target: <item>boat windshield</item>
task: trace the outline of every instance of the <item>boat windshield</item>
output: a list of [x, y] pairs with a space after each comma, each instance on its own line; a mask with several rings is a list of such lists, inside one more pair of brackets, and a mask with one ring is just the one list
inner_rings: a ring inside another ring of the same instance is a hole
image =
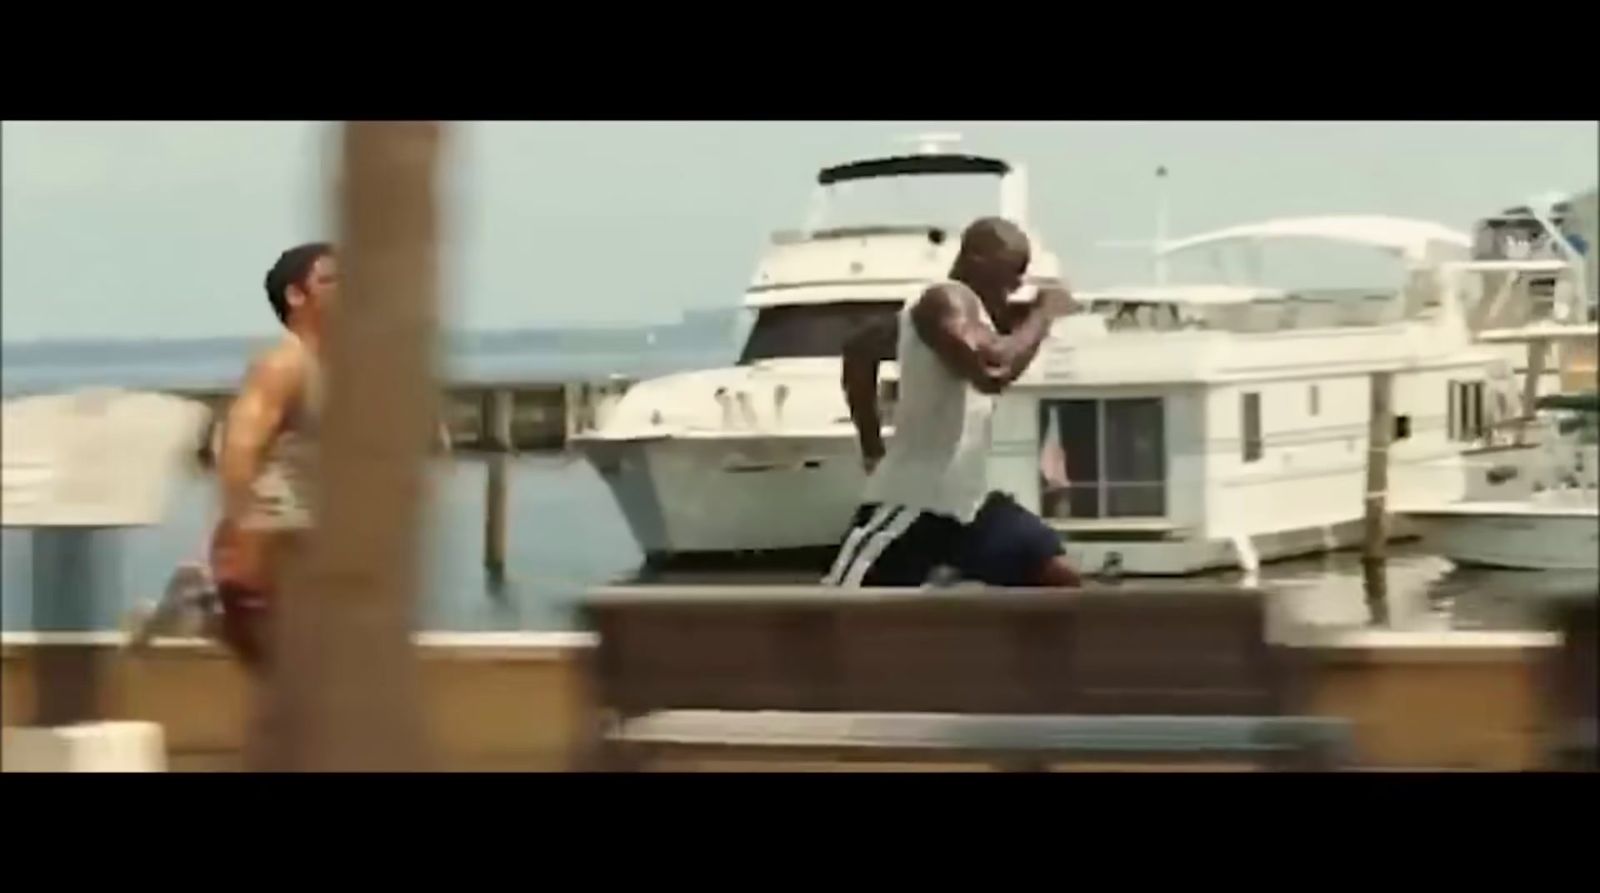
[[1538, 409], [1555, 412], [1558, 417], [1558, 432], [1584, 445], [1600, 444], [1600, 393], [1589, 391], [1547, 395], [1537, 402]]
[[787, 305], [760, 308], [738, 361], [743, 365], [766, 359], [841, 356], [845, 341], [863, 328], [878, 321], [892, 318], [902, 306], [897, 302], [858, 301], [807, 305]]
[[994, 178], [952, 175], [934, 175], [915, 177], [896, 177], [836, 184], [827, 191], [826, 203], [808, 228], [825, 229], [885, 226], [934, 225], [956, 232], [968, 222], [981, 216], [998, 213], [998, 190]]
[[1582, 414], [1572, 413], [1561, 424], [1561, 433], [1570, 436], [1579, 444], [1589, 446], [1600, 444], [1600, 417], [1590, 413]]

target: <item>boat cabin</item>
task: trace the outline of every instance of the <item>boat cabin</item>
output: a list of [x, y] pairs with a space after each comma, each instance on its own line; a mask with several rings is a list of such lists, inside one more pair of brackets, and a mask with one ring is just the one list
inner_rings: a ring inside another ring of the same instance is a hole
[[953, 136], [925, 137], [915, 153], [853, 161], [825, 168], [818, 172], [805, 228], [775, 233], [746, 290], [744, 304], [751, 314], [739, 365], [784, 359], [839, 358], [844, 342], [861, 328], [896, 314], [905, 303], [948, 275], [962, 228], [981, 215], [997, 214], [1021, 224], [1036, 244], [1032, 278], [1055, 278], [1059, 264], [1027, 222], [1025, 170], [1000, 158], [948, 152], [942, 144]]
[[1435, 225], [1387, 218], [1319, 218], [1244, 226], [1171, 244], [1186, 248], [1285, 238], [1322, 238], [1387, 250], [1402, 262], [1394, 287], [1290, 288], [1231, 282], [1126, 286], [1079, 293], [1080, 313], [1058, 320], [1033, 367], [996, 407], [990, 484], [1008, 491], [1064, 533], [1075, 558], [1092, 568], [1112, 551], [1137, 573], [1180, 574], [1317, 550], [1360, 537], [1373, 371], [1392, 372], [1391, 490], [1396, 495], [1458, 492], [1464, 483], [1458, 455], [1483, 413], [1493, 352], [1473, 343], [1453, 293], [1438, 273], [1447, 258], [1465, 258], [1466, 237]]

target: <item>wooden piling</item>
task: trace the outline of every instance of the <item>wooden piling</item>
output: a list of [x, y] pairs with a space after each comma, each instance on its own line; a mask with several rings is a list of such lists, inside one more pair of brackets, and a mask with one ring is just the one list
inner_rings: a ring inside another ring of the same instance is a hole
[[1387, 621], [1387, 583], [1385, 569], [1388, 534], [1387, 500], [1389, 448], [1393, 433], [1392, 372], [1374, 372], [1370, 378], [1368, 451], [1366, 464], [1363, 563], [1365, 591], [1374, 622], [1380, 624]]
[[1532, 339], [1527, 346], [1527, 365], [1522, 398], [1522, 412], [1516, 431], [1516, 441], [1519, 445], [1526, 442], [1529, 425], [1533, 422], [1537, 414], [1536, 404], [1539, 394], [1540, 381], [1543, 377], [1551, 342], [1547, 339]]
[[507, 539], [507, 520], [508, 454], [512, 448], [511, 424], [513, 411], [512, 391], [497, 389], [485, 393], [483, 399], [483, 427], [481, 442], [487, 453], [484, 541], [484, 568], [491, 581], [498, 584], [505, 580]]
[[575, 382], [566, 382], [562, 388], [561, 410], [563, 418], [564, 445], [572, 441], [575, 435], [584, 430], [583, 420], [581, 415], [585, 401], [584, 396], [585, 387]]
[[330, 316], [323, 349], [327, 376], [318, 465], [318, 522], [305, 557], [289, 563], [285, 588], [274, 606], [277, 646], [270, 674], [270, 737], [262, 757], [267, 768], [296, 771], [403, 771], [427, 768], [419, 672], [411, 638], [419, 582], [430, 427], [437, 418], [433, 359], [438, 279], [436, 178], [442, 128], [431, 122], [344, 124], [339, 246], [341, 292]]

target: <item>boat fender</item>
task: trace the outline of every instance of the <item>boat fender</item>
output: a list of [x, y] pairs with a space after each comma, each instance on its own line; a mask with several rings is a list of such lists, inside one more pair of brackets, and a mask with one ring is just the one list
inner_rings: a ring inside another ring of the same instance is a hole
[[945, 588], [952, 588], [962, 583], [962, 578], [959, 572], [955, 567], [945, 564], [941, 564], [936, 566], [929, 572], [925, 587], [938, 589]]
[[1096, 574], [1097, 580], [1103, 584], [1114, 585], [1120, 583], [1124, 577], [1123, 557], [1119, 551], [1111, 551], [1106, 556]]
[[1486, 479], [1492, 485], [1498, 485], [1510, 480], [1515, 479], [1519, 473], [1515, 467], [1506, 465], [1498, 465], [1493, 467], [1486, 472]]

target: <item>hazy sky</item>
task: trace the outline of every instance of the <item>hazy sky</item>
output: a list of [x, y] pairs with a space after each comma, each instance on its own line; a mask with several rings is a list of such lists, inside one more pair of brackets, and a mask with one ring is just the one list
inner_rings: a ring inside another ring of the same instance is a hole
[[[494, 123], [454, 125], [449, 153], [446, 319], [456, 329], [671, 320], [683, 309], [736, 304], [769, 231], [799, 225], [817, 167], [896, 149], [898, 136], [929, 130], [961, 132], [966, 150], [1002, 155], [1029, 165], [1034, 219], [1078, 286], [1146, 278], [1150, 265], [1137, 251], [1096, 247], [1096, 241], [1149, 237], [1155, 215], [1154, 168], [1169, 165], [1174, 235], [1284, 214], [1385, 213], [1432, 219], [1464, 229], [1476, 218], [1545, 191], [1586, 189], [1596, 181], [1597, 128], [1594, 122], [1348, 123], [1321, 122], [985, 123], [842, 122]], [[4, 123], [1, 186], [4, 338], [197, 336], [264, 333], [275, 327], [260, 286], [266, 268], [284, 246], [332, 234], [324, 197], [334, 128], [307, 123]]]

